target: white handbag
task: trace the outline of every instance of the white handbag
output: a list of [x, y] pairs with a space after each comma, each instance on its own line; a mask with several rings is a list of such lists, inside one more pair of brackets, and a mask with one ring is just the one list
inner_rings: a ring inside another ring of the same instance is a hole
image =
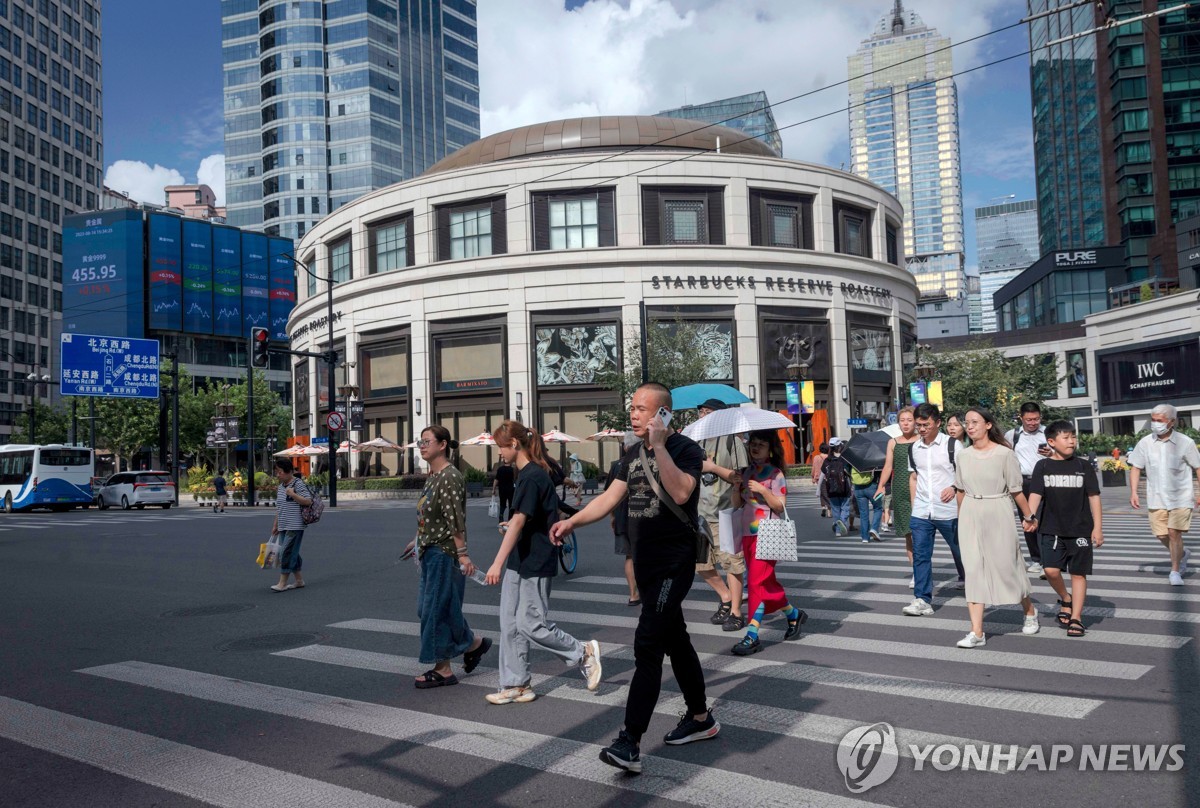
[[774, 561], [797, 561], [797, 544], [795, 524], [787, 514], [785, 503], [784, 513], [781, 518], [760, 519], [757, 532], [756, 555], [757, 560]]

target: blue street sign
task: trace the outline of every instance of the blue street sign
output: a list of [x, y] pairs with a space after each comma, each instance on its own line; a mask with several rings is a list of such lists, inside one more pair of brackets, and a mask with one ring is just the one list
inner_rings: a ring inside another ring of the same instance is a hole
[[330, 441], [328, 437], [315, 437], [311, 439], [311, 444], [326, 444]]
[[159, 359], [160, 345], [157, 340], [131, 339], [63, 332], [61, 339], [61, 369], [60, 388], [63, 395], [130, 398], [159, 398]]
[[849, 426], [868, 426], [868, 420], [864, 418], [850, 418], [847, 422]]

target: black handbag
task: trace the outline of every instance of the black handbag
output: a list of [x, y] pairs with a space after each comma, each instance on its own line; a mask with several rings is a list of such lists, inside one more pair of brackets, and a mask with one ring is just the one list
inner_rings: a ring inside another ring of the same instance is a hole
[[693, 522], [673, 499], [665, 495], [656, 474], [651, 468], [643, 445], [639, 445], [639, 454], [647, 480], [652, 490], [662, 503], [680, 520], [691, 527], [694, 533], [695, 541], [695, 554], [696, 562], [702, 564], [711, 562], [711, 556], [713, 537], [706, 521], [698, 518]]

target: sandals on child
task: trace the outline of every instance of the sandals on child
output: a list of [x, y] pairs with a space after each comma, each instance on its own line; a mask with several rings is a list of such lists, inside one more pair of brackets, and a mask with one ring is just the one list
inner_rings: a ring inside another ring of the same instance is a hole
[[1086, 630], [1081, 621], [1073, 619], [1067, 623], [1067, 637], [1081, 637], [1086, 635]]
[[1072, 603], [1071, 599], [1065, 602], [1058, 598], [1057, 602], [1061, 608], [1056, 617], [1057, 624], [1066, 629], [1071, 621], [1071, 609]]

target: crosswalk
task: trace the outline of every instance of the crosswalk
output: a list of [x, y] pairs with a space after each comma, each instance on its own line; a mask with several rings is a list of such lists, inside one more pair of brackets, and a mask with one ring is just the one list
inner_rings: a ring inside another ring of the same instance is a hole
[[[381, 612], [326, 623], [320, 641], [269, 652], [271, 676], [242, 677], [220, 665], [171, 666], [149, 659], [105, 660], [76, 669], [82, 688], [118, 685], [237, 714], [269, 715], [303, 734], [319, 727], [437, 752], [456, 766], [482, 770], [514, 766], [531, 778], [549, 778], [588, 805], [639, 799], [698, 806], [852, 806], [912, 804], [928, 785], [912, 770], [913, 747], [1014, 745], [1021, 757], [1029, 744], [1079, 737], [1094, 743], [1180, 740], [1169, 697], [1180, 660], [1194, 664], [1200, 610], [1193, 575], [1185, 587], [1168, 587], [1166, 552], [1147, 532], [1144, 514], [1107, 514], [1104, 547], [1097, 551], [1085, 638], [1070, 639], [1054, 624], [1055, 598], [1045, 581], [1030, 579], [1043, 621], [1040, 634], [1023, 636], [1018, 606], [991, 607], [986, 611], [987, 648], [965, 651], [953, 645], [967, 630], [966, 604], [944, 544], [935, 549], [935, 616], [912, 619], [899, 612], [912, 598], [902, 539], [862, 545], [855, 536], [835, 538], [817, 512], [815, 491], [803, 486], [788, 497], [802, 537], [798, 561], [778, 565], [779, 580], [810, 618], [800, 641], [781, 643], [783, 621], [776, 616], [763, 625], [764, 653], [742, 659], [728, 653], [738, 636], [708, 622], [715, 601], [698, 582], [683, 605], [723, 732], [718, 742], [679, 749], [660, 746], [656, 739], [686, 707], [669, 677], [643, 748], [645, 776], [625, 777], [597, 760], [598, 749], [618, 727], [633, 667], [632, 630], [637, 623], [616, 560], [555, 581], [551, 613], [567, 632], [601, 640], [606, 674], [598, 692], [588, 692], [579, 674], [535, 653], [534, 704], [508, 708], [487, 707], [481, 696], [499, 686], [494, 652], [453, 690], [453, 710], [413, 690], [407, 681], [430, 667], [418, 661], [420, 625], [414, 619]], [[239, 744], [180, 734], [169, 737], [130, 727], [111, 715], [100, 721], [62, 707], [0, 697], [0, 738], [204, 803], [225, 806], [404, 806], [429, 803], [399, 774], [389, 789], [372, 780], [351, 785], [333, 770], [294, 769], [246, 758]], [[848, 791], [833, 754], [849, 731], [880, 720], [895, 728], [901, 765], [895, 782], [857, 796]], [[972, 797], [981, 806], [1031, 802], [1047, 785], [994, 768], [996, 800]], [[464, 611], [475, 629], [495, 638], [498, 626], [498, 593], [470, 586]], [[348, 674], [392, 682], [387, 698], [355, 698], [335, 683]], [[1181, 781], [1165, 774], [1138, 784], [1143, 803], [1169, 805]], [[1127, 699], [1136, 690], [1150, 729], [1130, 727]], [[203, 518], [192, 512], [122, 517], [134, 522]], [[69, 518], [80, 525], [94, 514]]]

